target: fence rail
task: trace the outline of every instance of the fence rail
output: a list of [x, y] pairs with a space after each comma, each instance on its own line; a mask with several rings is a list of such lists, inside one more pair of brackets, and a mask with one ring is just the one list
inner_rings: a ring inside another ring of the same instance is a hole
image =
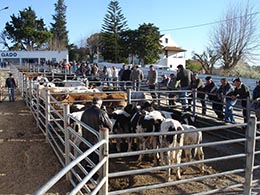
[[[70, 194], [88, 194], [111, 195], [136, 192], [146, 190], [172, 186], [180, 184], [185, 184], [197, 181], [202, 181], [206, 179], [218, 178], [221, 176], [237, 175], [245, 179], [228, 184], [217, 189], [209, 189], [198, 194], [212, 194], [218, 192], [223, 192], [234, 189], [239, 189], [241, 193], [248, 195], [258, 190], [256, 187], [260, 182], [256, 175], [260, 168], [256, 162], [259, 162], [259, 143], [260, 137], [256, 133], [257, 120], [252, 116], [247, 124], [243, 123], [242, 108], [239, 104], [234, 108], [235, 112], [235, 117], [238, 123], [234, 125], [223, 125], [215, 127], [208, 127], [196, 129], [204, 134], [239, 127], [243, 127], [247, 125], [247, 132], [243, 137], [227, 140], [221, 139], [208, 141], [198, 145], [194, 145], [178, 147], [172, 149], [164, 148], [151, 149], [128, 152], [120, 152], [114, 153], [108, 149], [113, 141], [122, 138], [132, 138], [136, 140], [142, 136], [158, 136], [174, 134], [170, 133], [166, 134], [160, 133], [128, 134], [109, 135], [102, 131], [98, 132], [92, 129], [75, 118], [68, 115], [70, 111], [68, 104], [64, 105], [61, 101], [56, 100], [55, 95], [46, 87], [45, 96], [41, 96], [39, 88], [33, 81], [23, 76], [23, 73], [16, 72], [16, 76], [19, 80], [19, 88], [27, 105], [30, 109], [37, 123], [38, 128], [43, 132], [58, 158], [60, 162], [64, 167], [56, 176], [34, 194], [40, 195], [44, 193], [65, 174], [74, 187]], [[135, 167], [136, 170], [130, 170], [127, 165], [125, 170], [114, 170], [111, 172], [108, 168], [111, 161], [120, 161], [127, 164], [128, 158], [132, 158], [141, 154], [146, 155], [180, 149], [184, 149], [183, 150], [200, 146], [206, 149], [222, 146], [232, 146], [232, 144], [240, 144], [244, 146], [230, 154], [223, 153], [221, 157], [212, 155], [204, 160], [200, 160], [189, 162], [183, 162], [179, 164], [168, 165], [150, 165], [146, 168]], [[201, 164], [209, 166], [213, 163], [225, 161], [235, 159], [242, 162], [240, 167], [222, 171], [218, 169], [218, 172], [213, 174], [187, 177], [179, 181], [163, 182], [159, 184], [153, 183], [149, 185], [147, 183], [142, 186], [134, 186], [123, 189], [108, 189], [108, 181], [128, 175], [133, 175], [137, 177], [141, 174], [149, 172], [155, 174], [170, 168], [195, 166]], [[99, 141], [96, 145], [83, 138], [78, 134], [76, 129], [70, 124], [76, 124], [98, 137]], [[168, 105], [168, 101], [171, 100], [167, 95], [170, 91], [155, 91], [158, 95], [156, 100], [158, 109], [167, 108], [173, 108]], [[134, 91], [129, 89], [126, 102], [131, 103], [140, 101], [144, 98], [132, 98], [135, 94], [142, 93], [150, 95], [151, 91]], [[200, 104], [200, 99], [193, 100], [192, 113], [199, 115], [202, 108]], [[213, 111], [210, 107], [212, 101], [207, 101], [207, 109], [210, 114], [206, 117], [215, 119]], [[98, 164], [88, 155], [98, 155], [99, 159]], [[248, 117], [255, 111], [248, 108]], [[98, 180], [95, 176], [97, 172], [100, 177]], [[181, 93], [181, 90], [177, 90], [176, 93]], [[179, 103], [176, 109], [181, 108]], [[195, 195], [199, 192], [191, 192]], [[76, 144], [75, 140], [79, 141]]]

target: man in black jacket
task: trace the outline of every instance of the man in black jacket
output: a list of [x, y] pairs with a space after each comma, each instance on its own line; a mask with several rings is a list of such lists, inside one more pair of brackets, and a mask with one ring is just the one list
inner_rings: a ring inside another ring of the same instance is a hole
[[[94, 97], [92, 101], [93, 105], [85, 110], [82, 115], [81, 120], [83, 122], [91, 128], [87, 128], [89, 129], [83, 128], [82, 131], [82, 135], [91, 145], [95, 145], [98, 141], [98, 133], [100, 129], [107, 128], [109, 129], [109, 133], [112, 129], [112, 122], [108, 116], [106, 112], [101, 109], [102, 104], [102, 100], [98, 97]], [[99, 161], [99, 157], [97, 153], [93, 152], [88, 157], [96, 166]], [[90, 147], [84, 143], [80, 143], [80, 148], [83, 152], [89, 149]], [[91, 164], [89, 162], [85, 162], [84, 166], [87, 170], [89, 172], [92, 168]], [[98, 176], [96, 174], [96, 176], [94, 178]]]
[[235, 90], [234, 90], [232, 98], [233, 100], [238, 99], [242, 100], [241, 101], [241, 103], [243, 110], [244, 123], [247, 123], [247, 100], [248, 96], [250, 99], [250, 94], [249, 89], [246, 85], [241, 82], [240, 78], [237, 78], [233, 80], [234, 86], [235, 86]]
[[15, 101], [14, 98], [14, 88], [18, 87], [17, 86], [12, 74], [13, 73], [10, 73], [8, 78], [6, 79], [5, 86], [6, 87], [8, 88], [9, 100], [11, 102]]

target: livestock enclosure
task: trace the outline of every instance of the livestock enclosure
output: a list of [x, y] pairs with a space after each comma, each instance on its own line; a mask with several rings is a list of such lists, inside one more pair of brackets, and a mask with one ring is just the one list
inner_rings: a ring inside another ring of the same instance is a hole
[[[197, 116], [198, 126], [197, 131], [203, 132], [203, 143], [198, 145], [189, 145], [172, 148], [161, 148], [141, 150], [126, 151], [122, 142], [122, 152], [117, 152], [115, 148], [116, 140], [121, 139], [132, 138], [137, 149], [139, 137], [149, 137], [178, 134], [182, 132], [174, 132], [162, 133], [158, 132], [137, 134], [130, 133], [120, 134], [111, 134], [105, 129], [98, 131], [91, 128], [76, 118], [70, 115], [70, 102], [57, 99], [64, 92], [52, 92], [50, 87], [42, 89], [23, 73], [13, 68], [14, 74], [18, 80], [20, 89], [26, 104], [30, 109], [37, 123], [37, 127], [41, 130], [50, 144], [58, 159], [64, 168], [34, 194], [44, 194], [61, 178], [65, 175], [67, 180], [74, 186], [70, 194], [97, 194], [101, 195], [132, 194], [136, 192], [147, 194], [189, 194], [238, 193], [247, 195], [259, 193], [260, 177], [260, 136], [257, 132], [257, 123], [254, 112], [248, 104], [247, 110], [249, 121], [246, 125], [243, 121], [240, 104], [234, 107], [237, 124], [226, 124], [218, 120], [210, 108], [212, 102], [207, 101], [208, 116], [201, 116], [202, 107], [198, 98], [193, 98], [191, 113]], [[189, 163], [184, 160], [179, 164], [165, 165], [151, 163], [150, 155], [173, 150], [193, 148], [202, 146], [205, 154], [205, 160], [193, 160]], [[178, 115], [181, 111], [179, 102], [174, 108], [168, 105], [169, 98], [166, 90], [158, 90], [155, 105], [158, 110], [174, 111]], [[126, 92], [126, 99], [112, 100], [105, 101], [123, 101], [127, 103], [142, 102], [144, 98], [135, 98], [142, 92], [146, 95], [145, 100], [149, 100], [151, 91], [137, 91], [130, 89]], [[180, 166], [183, 171], [181, 180], [177, 180], [174, 173], [170, 181], [166, 180], [166, 170], [170, 168], [174, 169]], [[99, 140], [99, 143], [92, 143], [78, 134], [78, 128], [83, 128]], [[145, 155], [143, 162], [138, 165], [137, 160], [139, 155]], [[99, 157], [99, 163], [94, 163], [91, 158], [94, 154]], [[205, 164], [204, 174], [200, 170], [200, 164]], [[92, 100], [84, 101], [77, 100], [77, 103], [85, 103]], [[194, 97], [196, 97], [196, 91], [190, 91]], [[103, 93], [117, 93], [117, 91], [108, 91]], [[68, 94], [81, 94], [69, 91]], [[93, 91], [87, 94], [95, 94]], [[44, 89], [44, 93], [39, 92]]]

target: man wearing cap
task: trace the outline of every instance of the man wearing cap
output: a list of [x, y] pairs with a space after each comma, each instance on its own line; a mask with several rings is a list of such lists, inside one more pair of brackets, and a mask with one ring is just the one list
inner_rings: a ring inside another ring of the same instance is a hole
[[[90, 129], [83, 128], [82, 131], [82, 136], [92, 145], [96, 144], [98, 141], [98, 137], [95, 135], [98, 134], [98, 131], [104, 128], [108, 128], [110, 132], [112, 129], [112, 122], [108, 116], [106, 112], [101, 109], [102, 104], [102, 100], [98, 97], [94, 97], [92, 101], [93, 105], [85, 110], [82, 115], [81, 120], [84, 123], [90, 127], [92, 128]], [[97, 164], [99, 161], [99, 156], [95, 153], [94, 152], [89, 155], [89, 157], [94, 164]], [[83, 151], [89, 150], [87, 149], [91, 148], [84, 143], [82, 143], [80, 145], [80, 149]], [[87, 171], [91, 171], [91, 166], [87, 161], [85, 165]]]
[[223, 105], [220, 98], [217, 95], [218, 88], [216, 84], [213, 81], [210, 75], [205, 78], [206, 81], [204, 89], [205, 93], [208, 95], [208, 99], [212, 101], [212, 108], [216, 114], [218, 119], [223, 120], [224, 118], [223, 109]]
[[[194, 73], [192, 76], [191, 88], [193, 89], [197, 89], [197, 99], [198, 97], [200, 101], [202, 106], [202, 115], [206, 115], [206, 106], [205, 99], [204, 84], [202, 80], [201, 78], [200, 80], [198, 73]], [[192, 99], [189, 99], [189, 104], [191, 104]], [[192, 94], [193, 95], [192, 93], [190, 97], [192, 98]]]
[[235, 87], [234, 92], [232, 98], [233, 100], [238, 99], [242, 100], [241, 101], [241, 104], [243, 108], [243, 111], [244, 123], [247, 123], [247, 100], [248, 96], [250, 99], [250, 94], [249, 89], [246, 85], [241, 82], [240, 78], [237, 78], [233, 80], [233, 83]]
[[184, 111], [188, 110], [188, 99], [189, 93], [188, 95], [187, 90], [189, 90], [191, 86], [192, 73], [193, 72], [187, 69], [184, 69], [183, 65], [181, 64], [177, 66], [177, 76], [176, 80], [181, 82], [180, 83], [181, 90], [184, 90], [181, 93], [181, 100], [183, 108]]
[[[221, 84], [221, 85], [218, 90], [218, 94], [219, 98], [223, 100], [225, 99], [225, 122], [226, 122], [230, 123], [235, 124], [235, 121], [233, 113], [233, 106], [235, 105], [236, 101], [237, 100], [233, 100], [231, 97], [233, 94], [234, 89], [232, 85], [230, 84], [226, 78], [223, 78], [220, 80]], [[224, 104], [224, 101], [223, 102]]]
[[159, 86], [160, 86], [160, 89], [166, 89], [167, 88], [170, 81], [170, 79], [166, 74], [162, 74], [164, 75], [161, 75], [162, 79]]
[[[149, 90], [152, 91], [154, 91], [157, 83], [158, 81], [158, 73], [155, 69], [153, 65], [150, 65], [149, 69], [150, 68], [150, 70], [148, 72], [147, 80], [146, 82], [149, 86]], [[155, 93], [151, 93], [152, 98], [155, 99], [157, 98], [157, 94]]]

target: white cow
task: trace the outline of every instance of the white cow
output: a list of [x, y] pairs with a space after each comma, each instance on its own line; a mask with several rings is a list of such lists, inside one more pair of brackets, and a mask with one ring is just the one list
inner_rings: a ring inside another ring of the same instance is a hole
[[[165, 148], [174, 149], [174, 148], [179, 146], [183, 146], [184, 140], [184, 134], [182, 133], [181, 134], [165, 135], [160, 136], [159, 140], [160, 146], [160, 148]], [[162, 152], [160, 153], [162, 165], [171, 165], [176, 163], [179, 164], [181, 163], [182, 149], [178, 149], [176, 150], [171, 150], [166, 152]], [[161, 123], [161, 127], [160, 132], [164, 133], [169, 132], [178, 131], [176, 132], [181, 131], [181, 133], [184, 130], [182, 124], [178, 121], [173, 119], [167, 118]], [[177, 170], [176, 175], [177, 179], [181, 179], [181, 174], [180, 167], [177, 167]], [[167, 171], [167, 175], [168, 181], [171, 181], [171, 169], [170, 167]]]

